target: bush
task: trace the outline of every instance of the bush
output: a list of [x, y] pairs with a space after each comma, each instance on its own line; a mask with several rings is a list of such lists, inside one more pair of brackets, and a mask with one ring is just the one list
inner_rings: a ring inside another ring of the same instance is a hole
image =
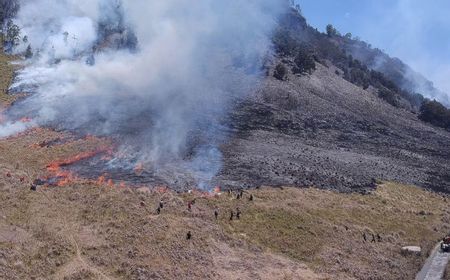
[[433, 101], [428, 100], [423, 102], [420, 110], [419, 119], [426, 122], [433, 124], [433, 125], [447, 129], [450, 129], [450, 110], [443, 105], [437, 101], [433, 100]]
[[288, 34], [290, 33], [283, 29], [278, 29], [275, 33], [272, 39], [277, 53], [283, 55], [290, 56], [296, 53], [297, 48], [299, 43]]
[[352, 68], [350, 72], [350, 82], [351, 82], [356, 85], [364, 87], [363, 88], [363, 89], [367, 89], [369, 87], [370, 83], [370, 81], [368, 77], [364, 71], [358, 68]]
[[313, 57], [306, 47], [300, 47], [297, 55], [294, 60], [295, 65], [293, 68], [293, 72], [296, 74], [303, 74], [307, 73], [311, 74], [316, 68], [315, 62]]
[[384, 100], [388, 103], [395, 107], [399, 107], [400, 103], [398, 99], [398, 96], [393, 92], [387, 89], [380, 89], [378, 93], [379, 97]]
[[279, 63], [276, 67], [273, 75], [276, 79], [284, 81], [287, 78], [288, 70], [283, 64]]

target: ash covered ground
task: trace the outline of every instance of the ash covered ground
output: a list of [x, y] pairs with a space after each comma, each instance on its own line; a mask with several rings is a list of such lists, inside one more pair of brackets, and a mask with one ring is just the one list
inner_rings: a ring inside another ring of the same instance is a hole
[[285, 185], [300, 186], [314, 186], [345, 191], [363, 190], [372, 186], [374, 180], [389, 180], [418, 185], [438, 191], [450, 192], [450, 133], [419, 121], [417, 115], [406, 110], [396, 108], [381, 100], [373, 89], [364, 90], [344, 80], [332, 65], [326, 66], [318, 64], [318, 68], [312, 75], [300, 76], [290, 75], [288, 81], [280, 81], [273, 78], [267, 78], [262, 88], [251, 97], [239, 103], [230, 117], [234, 135], [222, 148], [224, 155], [224, 166], [217, 178], [223, 184], [238, 187], [248, 187], [262, 185], [280, 186]]

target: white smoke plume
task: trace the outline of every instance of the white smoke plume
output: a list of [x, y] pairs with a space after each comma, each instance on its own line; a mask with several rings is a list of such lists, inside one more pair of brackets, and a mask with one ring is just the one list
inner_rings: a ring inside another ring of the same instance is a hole
[[32, 91], [31, 96], [13, 107], [9, 114], [12, 118], [26, 114], [40, 125], [50, 125], [68, 129], [74, 129], [96, 134], [116, 136], [120, 139], [123, 152], [133, 156], [133, 160], [160, 166], [166, 162], [183, 160], [191, 148], [191, 142], [195, 143], [194, 155], [182, 164], [198, 177], [210, 177], [220, 169], [220, 154], [218, 147], [222, 138], [220, 119], [227, 110], [232, 99], [248, 93], [258, 83], [263, 58], [269, 54], [271, 46], [270, 36], [278, 16], [286, 6], [284, 1], [274, 0], [121, 0], [23, 0], [15, 22], [21, 27], [23, 35], [28, 36], [28, 43], [20, 46], [16, 51], [23, 51], [30, 43], [35, 55], [19, 73], [12, 89]]

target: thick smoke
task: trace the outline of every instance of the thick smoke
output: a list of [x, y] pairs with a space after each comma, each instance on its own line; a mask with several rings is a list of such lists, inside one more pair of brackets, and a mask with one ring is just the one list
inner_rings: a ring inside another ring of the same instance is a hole
[[148, 163], [156, 172], [176, 163], [176, 169], [181, 169], [181, 173], [189, 173], [206, 184], [220, 168], [221, 156], [218, 146], [224, 138], [220, 122], [234, 98], [242, 96], [252, 90], [259, 80], [262, 59], [270, 52], [270, 36], [277, 16], [286, 5], [282, 0], [163, 0], [23, 0], [16, 22], [28, 38], [28, 43], [19, 47], [17, 51], [23, 51], [30, 43], [35, 55], [19, 73], [12, 90], [32, 92], [31, 96], [10, 109], [10, 118], [26, 115], [33, 118], [33, 124], [49, 125], [101, 135], [115, 136], [122, 143], [120, 153], [126, 155], [126, 160], [115, 160], [110, 164], [119, 165], [140, 162]]

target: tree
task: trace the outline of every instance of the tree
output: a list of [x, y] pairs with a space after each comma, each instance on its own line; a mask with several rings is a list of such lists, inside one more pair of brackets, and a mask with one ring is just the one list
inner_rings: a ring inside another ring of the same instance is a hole
[[294, 60], [295, 65], [293, 68], [293, 72], [296, 74], [302, 74], [307, 73], [311, 74], [316, 68], [315, 62], [313, 57], [307, 49], [306, 47], [300, 47], [297, 55]]
[[19, 5], [18, 0], [0, 0], [0, 24], [2, 27], [6, 23], [16, 15], [19, 9]]
[[288, 71], [286, 67], [281, 63], [279, 63], [276, 67], [273, 76], [277, 79], [282, 81], [286, 80], [286, 78]]
[[25, 58], [28, 59], [29, 59], [33, 57], [33, 53], [32, 49], [31, 44], [29, 44], [25, 52]]
[[333, 25], [329, 24], [326, 27], [326, 32], [329, 37], [332, 37], [337, 35], [338, 33], [336, 29], [336, 28], [333, 27]]
[[20, 29], [11, 19], [7, 21], [6, 32], [6, 36], [4, 36], [4, 46], [6, 51], [12, 51], [13, 48], [19, 44], [20, 40]]

